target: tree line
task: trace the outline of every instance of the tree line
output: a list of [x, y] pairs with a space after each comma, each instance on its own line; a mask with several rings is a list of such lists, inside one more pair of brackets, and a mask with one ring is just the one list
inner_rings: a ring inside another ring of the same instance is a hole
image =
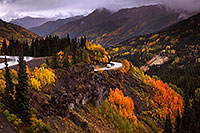
[[76, 38], [70, 39], [69, 33], [66, 38], [60, 38], [57, 36], [47, 36], [44, 38], [39, 38], [33, 39], [31, 43], [29, 44], [26, 42], [19, 42], [16, 38], [16, 40], [12, 37], [9, 41], [9, 43], [6, 42], [6, 40], [3, 40], [3, 44], [1, 50], [1, 54], [13, 56], [19, 56], [20, 52], [20, 49], [23, 49], [23, 55], [26, 56], [40, 57], [51, 56], [60, 51], [65, 51], [65, 49], [69, 49], [67, 50], [74, 52], [78, 50], [79, 48], [83, 48], [86, 47], [86, 38], [84, 37], [82, 37], [79, 39]]

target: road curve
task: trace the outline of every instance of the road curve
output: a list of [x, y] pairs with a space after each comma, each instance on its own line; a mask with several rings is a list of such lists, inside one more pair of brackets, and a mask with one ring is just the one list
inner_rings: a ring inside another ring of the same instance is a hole
[[[6, 56], [6, 58], [11, 60], [12, 61], [8, 61], [8, 65], [9, 67], [13, 66], [18, 65], [18, 61], [16, 60], [18, 60], [18, 56]], [[24, 59], [26, 62], [30, 61], [34, 59], [34, 57], [24, 57]], [[0, 63], [0, 69], [6, 68], [5, 67], [5, 63]], [[5, 56], [0, 56], [0, 58], [5, 59]]]
[[124, 64], [117, 62], [111, 62], [109, 63], [114, 64], [111, 68], [107, 68], [107, 67], [102, 68], [94, 69], [94, 71], [100, 71], [109, 70], [118, 69], [124, 66], [122, 65]]

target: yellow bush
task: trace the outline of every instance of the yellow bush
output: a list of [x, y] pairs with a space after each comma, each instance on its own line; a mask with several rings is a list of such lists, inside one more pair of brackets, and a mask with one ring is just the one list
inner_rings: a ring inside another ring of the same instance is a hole
[[35, 89], [37, 91], [41, 91], [41, 87], [42, 88], [44, 87], [55, 83], [55, 75], [52, 69], [48, 68], [40, 67], [42, 68], [37, 69], [39, 68], [35, 68], [34, 72], [32, 74], [29, 79], [29, 83], [31, 87]]

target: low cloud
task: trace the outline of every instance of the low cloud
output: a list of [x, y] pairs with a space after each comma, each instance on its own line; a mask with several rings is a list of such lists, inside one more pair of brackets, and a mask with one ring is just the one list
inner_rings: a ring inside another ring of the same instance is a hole
[[90, 12], [97, 8], [101, 8], [103, 7], [114, 10], [118, 10], [122, 8], [127, 8], [136, 7], [144, 5], [161, 4], [163, 4], [170, 8], [172, 8], [178, 10], [196, 11], [200, 11], [200, 0], [0, 0], [0, 16], [4, 16], [4, 19], [8, 20], [12, 18], [13, 17], [17, 16], [15, 12], [14, 16], [12, 16], [10, 12], [16, 11], [19, 16], [27, 16], [25, 15], [34, 16], [55, 17], [61, 17], [77, 15], [83, 14], [85, 15]]
[[0, 3], [14, 3], [18, 0], [0, 0]]

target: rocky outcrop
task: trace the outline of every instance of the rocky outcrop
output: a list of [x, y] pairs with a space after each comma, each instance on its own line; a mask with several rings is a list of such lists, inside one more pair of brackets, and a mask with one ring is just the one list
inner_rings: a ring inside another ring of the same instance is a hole
[[[64, 69], [57, 70], [56, 73], [57, 78], [55, 86], [48, 87], [45, 89], [43, 89], [44, 97], [36, 93], [30, 94], [32, 101], [33, 105], [38, 111], [39, 116], [44, 117], [54, 116], [67, 117], [73, 121], [76, 125], [80, 127], [87, 132], [90, 132], [87, 129], [87, 122], [81, 120], [71, 112], [78, 112], [77, 108], [84, 105], [88, 103], [92, 103], [96, 107], [98, 108], [101, 102], [108, 96], [110, 88], [114, 89], [117, 88], [121, 88], [124, 92], [125, 95], [129, 95], [134, 101], [136, 113], [140, 113], [146, 109], [146, 102], [141, 100], [135, 91], [139, 91], [145, 86], [139, 80], [138, 82], [130, 72], [125, 74], [118, 71], [110, 70], [112, 71], [104, 71], [103, 73], [99, 72], [94, 72], [94, 68], [88, 65], [82, 64], [84, 65], [79, 65], [71, 67]], [[37, 94], [39, 96], [33, 96]], [[134, 91], [131, 89], [136, 89]]]

